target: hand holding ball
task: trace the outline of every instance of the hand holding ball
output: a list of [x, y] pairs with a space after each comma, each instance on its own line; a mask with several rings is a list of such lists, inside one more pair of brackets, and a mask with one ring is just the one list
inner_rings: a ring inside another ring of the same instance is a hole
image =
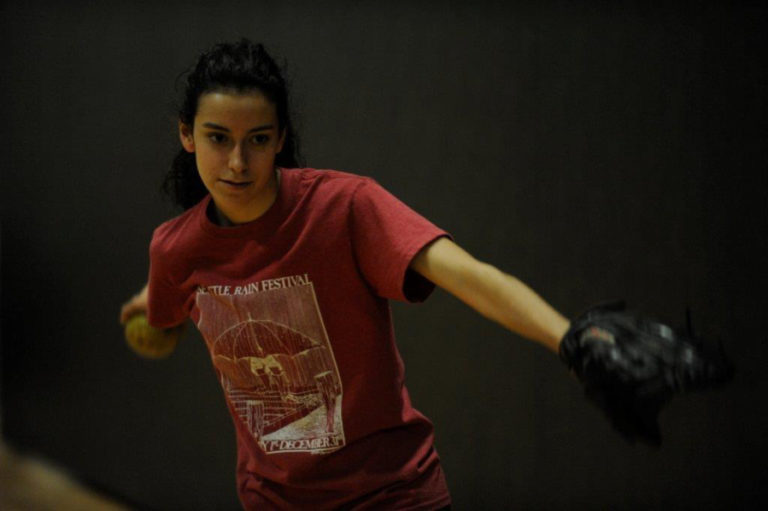
[[180, 326], [168, 329], [158, 329], [148, 324], [146, 315], [143, 312], [132, 316], [125, 322], [125, 337], [127, 343], [135, 353], [143, 357], [157, 359], [164, 358], [170, 355], [174, 350], [180, 337], [183, 327]]

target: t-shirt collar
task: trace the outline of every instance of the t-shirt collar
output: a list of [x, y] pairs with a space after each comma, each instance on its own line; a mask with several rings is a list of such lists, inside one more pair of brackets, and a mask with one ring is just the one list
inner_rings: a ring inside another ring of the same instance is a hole
[[209, 193], [197, 207], [201, 208], [196, 212], [201, 229], [207, 234], [217, 238], [260, 238], [268, 236], [274, 232], [288, 214], [292, 206], [292, 195], [291, 190], [293, 186], [292, 173], [278, 168], [279, 175], [277, 195], [274, 202], [264, 214], [250, 222], [233, 226], [219, 226], [208, 218], [207, 211], [211, 204], [212, 198]]

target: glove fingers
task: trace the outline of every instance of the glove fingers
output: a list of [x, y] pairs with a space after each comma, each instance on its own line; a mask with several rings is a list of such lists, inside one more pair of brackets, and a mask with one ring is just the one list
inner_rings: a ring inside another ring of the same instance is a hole
[[[601, 356], [604, 363], [612, 365], [614, 371], [626, 371], [631, 378], [639, 380], [650, 379], [662, 372], [667, 374], [666, 380], [671, 388], [677, 391], [707, 389], [723, 385], [731, 380], [735, 371], [724, 351], [721, 340], [716, 348], [707, 346], [701, 338], [696, 339], [674, 331], [671, 327], [648, 318], [632, 316], [628, 314], [615, 314], [611, 319], [613, 323], [600, 324], [600, 329], [605, 330], [616, 340], [614, 349], [619, 351], [609, 357]], [[597, 341], [599, 337], [582, 334], [581, 343]]]
[[734, 373], [733, 367], [726, 361], [705, 361], [694, 366], [687, 366], [681, 367], [678, 371], [678, 379], [681, 383], [681, 388], [689, 391], [710, 389], [712, 388], [721, 387], [733, 379]]
[[675, 368], [676, 373], [675, 378], [680, 390], [700, 390], [719, 387], [732, 380], [735, 371], [733, 366], [725, 354], [721, 341], [720, 340], [716, 351], [704, 347], [700, 348], [691, 346], [681, 348]]

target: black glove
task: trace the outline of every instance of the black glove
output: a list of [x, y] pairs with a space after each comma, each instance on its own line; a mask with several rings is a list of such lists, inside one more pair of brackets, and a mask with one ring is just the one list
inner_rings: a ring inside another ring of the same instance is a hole
[[705, 349], [703, 342], [693, 337], [689, 317], [687, 333], [677, 332], [668, 326], [651, 319], [626, 311], [624, 301], [591, 308], [574, 320], [560, 343], [559, 352], [561, 358], [583, 384], [585, 396], [606, 413], [615, 429], [631, 442], [639, 440], [658, 447], [662, 442], [657, 420], [660, 409], [678, 392], [721, 386], [732, 379], [734, 370], [724, 353], [720, 342], [716, 351]]

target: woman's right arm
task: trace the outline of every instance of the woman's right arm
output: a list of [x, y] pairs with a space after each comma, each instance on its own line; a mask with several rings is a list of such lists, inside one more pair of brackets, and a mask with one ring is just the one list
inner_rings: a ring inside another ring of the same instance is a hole
[[126, 302], [122, 306], [120, 314], [120, 323], [125, 324], [128, 319], [133, 316], [140, 313], [147, 314], [148, 304], [148, 284], [145, 284], [143, 288]]

